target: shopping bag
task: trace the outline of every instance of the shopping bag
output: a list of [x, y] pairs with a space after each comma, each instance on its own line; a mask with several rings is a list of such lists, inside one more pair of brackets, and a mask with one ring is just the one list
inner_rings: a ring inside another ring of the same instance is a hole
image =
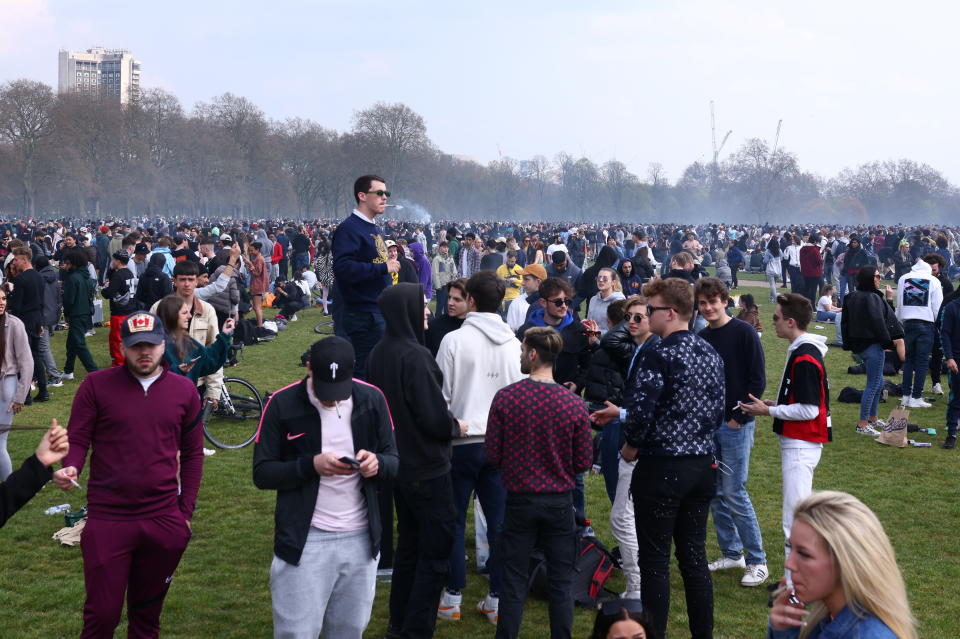
[[907, 436], [909, 416], [909, 410], [903, 407], [899, 407], [892, 410], [888, 419], [885, 424], [879, 437], [875, 439], [876, 442], [884, 445], [900, 447], [902, 448], [907, 446]]

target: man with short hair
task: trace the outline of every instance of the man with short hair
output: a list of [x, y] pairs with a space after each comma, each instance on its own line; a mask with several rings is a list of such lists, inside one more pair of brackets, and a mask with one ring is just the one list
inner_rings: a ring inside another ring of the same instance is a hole
[[[548, 277], [554, 277], [562, 279], [568, 282], [570, 286], [576, 288], [581, 272], [579, 268], [569, 259], [566, 251], [560, 250], [553, 253], [550, 264], [546, 268]], [[574, 305], [579, 306], [579, 300]]]
[[465, 233], [463, 245], [460, 249], [460, 273], [461, 277], [468, 279], [475, 273], [481, 270], [481, 252], [477, 246], [481, 241], [473, 232]]
[[554, 381], [553, 363], [563, 347], [563, 340], [553, 328], [536, 326], [526, 332], [521, 349], [521, 371], [527, 378], [500, 389], [491, 403], [485, 440], [486, 463], [500, 469], [507, 494], [504, 518], [499, 543], [503, 575], [496, 635], [499, 639], [518, 637], [523, 608], [529, 589], [529, 558], [536, 547], [544, 552], [547, 564], [551, 637], [569, 637], [572, 629], [573, 603], [570, 591], [577, 549], [577, 541], [572, 499], [576, 475], [590, 469], [592, 461], [592, 441], [589, 417], [582, 399]]
[[513, 250], [508, 250], [506, 258], [506, 262], [500, 265], [496, 270], [497, 276], [504, 280], [506, 287], [502, 310], [504, 314], [508, 311], [509, 306], [517, 299], [520, 293], [522, 280], [522, 273], [523, 269], [517, 263], [517, 252]]
[[498, 245], [495, 240], [491, 239], [486, 242], [485, 249], [481, 258], [480, 270], [488, 270], [496, 272], [500, 266], [505, 262], [497, 250]]
[[469, 311], [466, 289], [467, 280], [460, 278], [449, 282], [446, 288], [447, 307], [445, 314], [431, 319], [425, 335], [425, 345], [435, 358], [439, 350], [440, 344], [445, 336], [461, 327]]
[[541, 282], [547, 279], [546, 269], [538, 264], [530, 264], [520, 271], [523, 291], [510, 305], [507, 311], [507, 323], [513, 331], [517, 331], [526, 321], [528, 310], [533, 303], [539, 300], [539, 287]]
[[26, 402], [28, 405], [31, 401], [44, 402], [49, 400], [47, 373], [44, 361], [40, 349], [40, 335], [44, 330], [42, 320], [43, 303], [45, 286], [43, 278], [33, 266], [30, 248], [20, 247], [13, 250], [13, 259], [10, 266], [11, 272], [16, 274], [10, 280], [8, 298], [8, 311], [22, 321], [26, 331], [30, 350], [34, 363], [33, 374], [38, 390], [37, 395], [31, 399], [28, 393]]
[[[774, 326], [777, 336], [789, 342], [786, 362], [776, 402], [750, 395], [750, 402], [740, 402], [739, 408], [749, 416], [769, 415], [774, 418], [773, 429], [780, 439], [783, 490], [782, 523], [785, 540], [789, 540], [795, 505], [812, 492], [813, 476], [821, 456], [823, 444], [832, 440], [832, 428], [829, 403], [829, 383], [824, 361], [827, 350], [826, 337], [806, 332], [814, 311], [808, 300], [800, 294], [779, 294], [773, 317]], [[785, 555], [790, 555], [790, 548], [785, 546]]]
[[620, 453], [627, 462], [638, 459], [631, 483], [636, 523], [643, 608], [652, 616], [654, 627], [660, 636], [665, 635], [669, 611], [670, 589], [669, 571], [671, 540], [675, 545], [685, 588], [690, 634], [695, 639], [713, 637], [713, 593], [705, 546], [708, 507], [716, 491], [716, 472], [713, 467], [716, 444], [713, 436], [724, 415], [724, 366], [714, 348], [687, 328], [693, 309], [693, 288], [684, 280], [669, 278], [650, 282], [643, 287], [650, 330], [662, 339], [657, 343], [642, 350], [633, 381], [624, 391], [627, 408], [621, 411], [626, 443]]
[[769, 575], [760, 529], [751, 499], [746, 489], [749, 471], [750, 456], [754, 441], [755, 420], [739, 409], [739, 401], [749, 401], [750, 395], [762, 396], [765, 388], [765, 358], [758, 334], [751, 324], [729, 316], [726, 311], [729, 295], [726, 286], [716, 277], [701, 278], [695, 286], [694, 293], [700, 315], [706, 320], [707, 326], [698, 333], [719, 355], [724, 365], [725, 391], [725, 406], [723, 420], [713, 436], [718, 448], [717, 458], [726, 468], [718, 475], [717, 493], [710, 504], [722, 557], [709, 564], [710, 571], [738, 568], [745, 569], [740, 584], [747, 587], [760, 586]]
[[[188, 329], [189, 336], [205, 346], [213, 344], [220, 331], [215, 309], [207, 302], [200, 299], [195, 295], [199, 266], [197, 262], [186, 260], [175, 264], [173, 284], [175, 294], [183, 298], [191, 314]], [[223, 382], [223, 371], [221, 367], [216, 373], [199, 379], [198, 385], [206, 387], [205, 400], [215, 406], [219, 403]], [[150, 312], [155, 314], [161, 300], [159, 300], [152, 305]]]
[[354, 348], [340, 337], [329, 337], [314, 343], [310, 350], [306, 378], [274, 393], [265, 408], [254, 451], [253, 480], [258, 489], [277, 490], [273, 560], [269, 571], [275, 637], [338, 637], [360, 639], [369, 620], [375, 593], [377, 561], [382, 531], [377, 496], [380, 483], [395, 478], [399, 464], [389, 409], [380, 389], [353, 378], [355, 369]]
[[81, 543], [86, 591], [82, 637], [112, 637], [119, 622], [125, 597], [127, 601], [128, 637], [159, 637], [162, 605], [178, 563], [192, 535], [190, 525], [200, 485], [203, 465], [201, 411], [198, 393], [188, 378], [171, 372], [164, 359], [165, 333], [160, 319], [152, 313], [138, 312], [128, 315], [122, 326], [124, 365], [89, 374], [79, 386], [72, 405], [68, 428], [70, 448], [61, 469], [54, 473], [54, 483], [63, 490], [71, 490], [80, 478], [88, 450], [92, 447], [87, 490], [88, 516]]
[[437, 611], [441, 619], [455, 620], [460, 618], [462, 598], [461, 591], [466, 586], [466, 569], [464, 539], [467, 511], [471, 496], [475, 490], [487, 520], [488, 539], [491, 553], [487, 563], [490, 575], [489, 594], [477, 606], [478, 611], [496, 625], [501, 572], [498, 556], [497, 535], [502, 521], [505, 494], [497, 468], [486, 463], [483, 444], [491, 402], [499, 389], [520, 379], [520, 343], [497, 313], [504, 294], [504, 283], [492, 271], [479, 271], [468, 280], [466, 286], [469, 311], [462, 327], [443, 337], [437, 356], [437, 362], [443, 375], [443, 394], [454, 416], [468, 425], [466, 435], [453, 442], [452, 479], [457, 518], [450, 560], [450, 574]]
[[390, 194], [383, 179], [375, 175], [363, 175], [355, 181], [353, 191], [357, 206], [350, 215], [339, 224], [332, 238], [333, 269], [334, 273], [335, 327], [337, 334], [345, 336], [353, 345], [356, 355], [356, 374], [359, 379], [365, 379], [367, 355], [383, 334], [384, 322], [377, 303], [380, 293], [390, 282], [390, 274], [400, 273], [400, 261], [389, 259], [381, 231], [375, 222], [376, 217], [383, 214]]
[[131, 313], [138, 310], [138, 304], [134, 298], [136, 283], [133, 273], [127, 267], [129, 256], [125, 251], [119, 250], [111, 256], [111, 266], [107, 271], [105, 277], [107, 284], [101, 291], [102, 296], [110, 302], [110, 327], [108, 339], [110, 354], [113, 366], [122, 366], [124, 362], [120, 335], [122, 331], [123, 320]]
[[432, 284], [435, 290], [434, 298], [436, 311], [435, 315], [439, 317], [447, 313], [447, 285], [457, 277], [457, 272], [455, 262], [449, 251], [449, 244], [446, 240], [439, 242], [437, 253], [431, 261]]

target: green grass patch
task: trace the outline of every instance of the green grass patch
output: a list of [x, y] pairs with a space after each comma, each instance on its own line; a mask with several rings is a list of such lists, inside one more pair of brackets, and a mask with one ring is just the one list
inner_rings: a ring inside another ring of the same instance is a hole
[[[826, 446], [815, 479], [815, 488], [845, 490], [858, 496], [876, 512], [894, 543], [923, 638], [951, 638], [960, 635], [960, 602], [950, 594], [960, 579], [960, 561], [954, 540], [960, 509], [952, 479], [960, 472], [960, 452], [942, 450], [945, 400], [940, 399], [931, 410], [913, 409], [911, 421], [939, 430], [937, 437], [911, 435], [936, 444], [931, 448], [888, 449], [854, 432], [858, 405], [833, 403], [834, 442]], [[200, 637], [264, 637], [272, 635], [268, 573], [272, 552], [274, 494], [255, 489], [251, 479], [252, 446], [239, 451], [221, 451], [206, 459], [193, 539], [179, 567], [162, 618], [164, 636], [194, 639]], [[84, 593], [80, 549], [60, 547], [49, 538], [63, 523], [62, 517], [42, 515], [46, 507], [69, 501], [75, 508], [83, 504], [83, 493], [63, 493], [50, 484], [0, 531], [5, 568], [0, 575], [0, 609], [6, 611], [0, 637], [58, 637], [79, 635]], [[303, 376], [298, 356], [317, 338], [312, 329], [322, 316], [318, 310], [306, 310], [274, 342], [247, 348], [239, 366], [228, 370], [230, 375], [247, 378], [263, 392], [275, 390]], [[779, 451], [767, 417], [758, 421], [749, 487], [762, 529], [772, 575], [782, 572], [783, 540], [780, 525], [781, 485]], [[716, 638], [762, 637], [765, 633], [767, 592], [739, 587], [740, 570], [714, 574]], [[464, 619], [458, 623], [438, 622], [438, 638], [491, 636], [494, 628], [472, 608], [485, 595], [487, 580], [475, 572], [471, 545], [468, 582], [464, 597]], [[66, 425], [77, 380], [50, 390], [53, 401], [26, 408], [14, 421], [23, 424], [46, 424], [54, 416]], [[609, 505], [600, 475], [586, 477], [588, 515], [604, 543], [615, 545], [608, 528]], [[767, 354], [768, 397], [774, 397], [784, 362], [786, 344], [769, 331], [761, 338]], [[844, 385], [862, 386], [866, 378], [845, 375], [850, 355], [832, 347], [827, 357], [833, 399]], [[546, 602], [529, 600], [520, 636], [538, 638], [550, 636]], [[677, 638], [688, 633], [682, 585], [674, 563], [669, 634]], [[389, 585], [379, 585], [368, 637], [383, 637], [386, 628]], [[16, 467], [36, 447], [37, 432], [11, 432], [9, 446]], [[107, 328], [97, 328], [97, 334], [88, 341], [99, 365], [107, 365]], [[592, 624], [593, 612], [577, 609], [573, 636], [586, 637]], [[57, 333], [52, 340], [58, 363], [63, 365], [65, 333]], [[718, 554], [712, 526], [708, 531], [708, 554], [713, 560]], [[761, 303], [764, 318], [773, 313], [770, 304]], [[833, 336], [833, 325], [813, 331]], [[894, 407], [893, 401], [880, 406], [884, 416]], [[472, 515], [468, 520], [468, 539], [472, 539]], [[620, 576], [610, 586], [623, 589]]]

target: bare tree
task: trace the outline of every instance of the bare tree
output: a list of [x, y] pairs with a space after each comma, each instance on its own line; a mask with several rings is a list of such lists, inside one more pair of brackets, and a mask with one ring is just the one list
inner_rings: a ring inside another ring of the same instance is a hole
[[355, 112], [353, 118], [353, 134], [364, 143], [378, 161], [380, 170], [384, 172], [389, 184], [396, 189], [401, 188], [403, 180], [407, 178], [404, 172], [406, 162], [415, 155], [432, 152], [432, 144], [428, 137], [425, 123], [422, 117], [407, 106], [401, 103], [390, 104], [382, 102], [378, 102], [370, 108]]
[[35, 161], [41, 145], [52, 132], [53, 128], [51, 111], [54, 101], [54, 97], [51, 87], [39, 82], [28, 80], [17, 80], [6, 83], [0, 90], [0, 140], [9, 142], [13, 147], [15, 159], [20, 163], [19, 177], [22, 187], [22, 213], [33, 218], [35, 214], [35, 202], [36, 194], [34, 180]]

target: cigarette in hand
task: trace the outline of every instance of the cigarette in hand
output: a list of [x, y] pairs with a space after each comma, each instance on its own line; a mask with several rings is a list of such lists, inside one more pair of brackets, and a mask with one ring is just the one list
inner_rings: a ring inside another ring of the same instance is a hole
[[70, 481], [72, 485], [81, 490], [83, 490], [83, 487], [74, 479], [70, 478]]

